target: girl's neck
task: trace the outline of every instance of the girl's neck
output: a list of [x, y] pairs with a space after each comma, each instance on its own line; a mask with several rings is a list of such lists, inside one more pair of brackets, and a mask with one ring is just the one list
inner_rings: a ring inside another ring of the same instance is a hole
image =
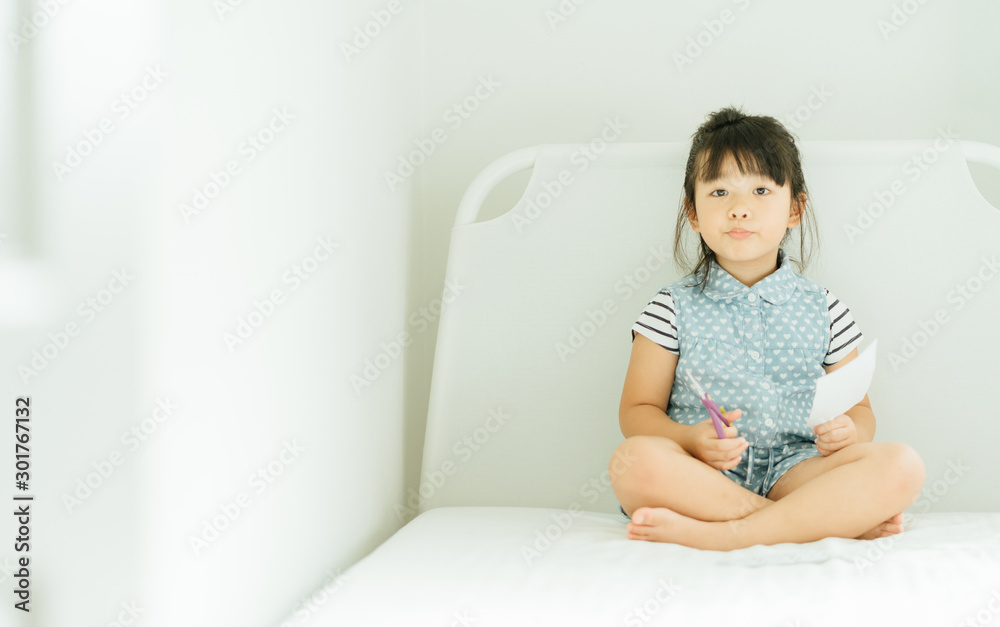
[[777, 251], [772, 255], [768, 255], [754, 260], [742, 261], [734, 261], [716, 258], [716, 263], [736, 279], [748, 287], [751, 287], [758, 282], [778, 270]]

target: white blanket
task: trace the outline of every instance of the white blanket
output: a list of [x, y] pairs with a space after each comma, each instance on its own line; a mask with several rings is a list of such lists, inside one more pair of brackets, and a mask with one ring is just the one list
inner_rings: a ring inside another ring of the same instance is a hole
[[1000, 513], [925, 513], [906, 516], [905, 532], [876, 542], [835, 538], [804, 544], [759, 545], [729, 552], [697, 550], [677, 545], [627, 540], [623, 515], [540, 508], [496, 507], [443, 507], [423, 513], [344, 574], [339, 588], [308, 621], [312, 625], [487, 626], [752, 625], [790, 627], [864, 625], [957, 625], [1000, 624]]

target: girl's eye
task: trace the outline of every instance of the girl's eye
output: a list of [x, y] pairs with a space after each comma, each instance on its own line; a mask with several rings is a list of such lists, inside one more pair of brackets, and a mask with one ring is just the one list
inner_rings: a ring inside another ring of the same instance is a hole
[[[725, 190], [721, 189], [718, 189], [711, 192], [710, 195], [718, 197], [729, 193]], [[764, 195], [770, 193], [770, 189], [763, 187], [759, 187], [754, 189], [755, 193], [759, 191], [763, 190], [763, 193], [756, 195]]]

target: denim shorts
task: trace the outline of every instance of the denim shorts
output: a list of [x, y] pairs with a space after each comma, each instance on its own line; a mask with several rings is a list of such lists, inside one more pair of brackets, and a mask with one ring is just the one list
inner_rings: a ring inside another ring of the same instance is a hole
[[[814, 442], [801, 441], [775, 448], [756, 447], [752, 446], [747, 448], [741, 461], [737, 466], [729, 470], [720, 471], [723, 475], [758, 495], [765, 497], [777, 481], [793, 466], [806, 459], [821, 455]], [[619, 509], [626, 518], [630, 519], [619, 502]]]

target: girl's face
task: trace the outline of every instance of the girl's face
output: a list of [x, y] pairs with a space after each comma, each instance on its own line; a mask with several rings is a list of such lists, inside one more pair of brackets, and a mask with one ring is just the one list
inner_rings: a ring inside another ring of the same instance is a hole
[[688, 207], [688, 219], [694, 231], [700, 233], [709, 247], [713, 250], [720, 265], [729, 271], [731, 266], [764, 266], [770, 263], [772, 269], [776, 263], [779, 245], [787, 230], [800, 222], [800, 212], [793, 211], [789, 185], [779, 186], [766, 175], [741, 175], [731, 154], [726, 156], [720, 169], [720, 179], [710, 182], [695, 180], [694, 207]]

